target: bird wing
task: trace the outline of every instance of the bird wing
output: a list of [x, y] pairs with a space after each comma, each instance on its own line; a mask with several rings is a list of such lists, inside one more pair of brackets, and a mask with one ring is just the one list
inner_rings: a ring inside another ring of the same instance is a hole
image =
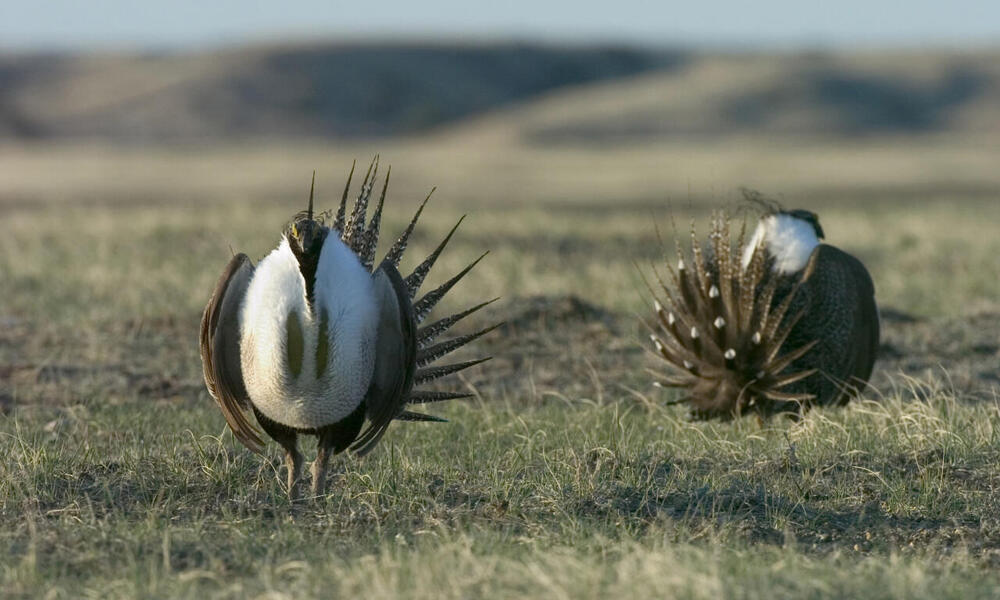
[[253, 452], [261, 453], [264, 445], [258, 429], [251, 423], [246, 414], [250, 404], [241, 369], [239, 311], [255, 268], [247, 255], [240, 253], [232, 258], [217, 282], [214, 292], [203, 313], [200, 335], [200, 348], [205, 382], [210, 393], [217, 402], [230, 428], [237, 439]]
[[360, 455], [366, 454], [375, 446], [391, 422], [402, 414], [412, 388], [416, 366], [416, 321], [407, 286], [395, 266], [389, 261], [384, 261], [373, 275], [376, 301], [379, 313], [375, 345], [375, 354], [373, 375], [365, 400], [369, 426], [353, 444], [352, 449]]
[[[818, 303], [830, 306], [831, 299], [837, 299], [840, 306], [834, 306], [832, 318], [839, 320], [846, 331], [842, 345], [838, 350], [846, 355], [841, 369], [827, 375], [837, 378], [840, 382], [861, 389], [871, 376], [879, 347], [880, 325], [873, 281], [864, 265], [855, 257], [831, 245], [821, 244], [813, 251], [803, 276], [814, 304]], [[838, 403], [845, 403], [854, 394], [845, 389], [838, 397]], [[821, 276], [812, 276], [819, 272]]]

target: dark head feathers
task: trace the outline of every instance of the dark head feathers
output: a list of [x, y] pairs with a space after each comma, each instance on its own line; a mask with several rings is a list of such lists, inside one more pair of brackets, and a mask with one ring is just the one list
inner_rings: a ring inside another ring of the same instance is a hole
[[808, 222], [813, 228], [816, 234], [819, 239], [824, 239], [825, 235], [819, 221], [818, 215], [814, 212], [802, 209], [785, 209], [777, 200], [765, 196], [758, 191], [747, 188], [740, 188], [744, 204], [758, 210], [761, 217], [783, 214]]
[[819, 221], [818, 215], [810, 211], [802, 209], [792, 209], [794, 210], [782, 211], [782, 213], [807, 222], [812, 226], [816, 235], [820, 239], [824, 239], [825, 235]]
[[750, 412], [765, 415], [786, 411], [811, 399], [809, 394], [787, 393], [783, 388], [813, 374], [812, 370], [788, 371], [793, 362], [810, 351], [815, 342], [788, 349], [784, 345], [792, 328], [802, 315], [789, 313], [797, 287], [775, 303], [778, 278], [766, 265], [765, 252], [758, 246], [745, 269], [741, 264], [744, 247], [743, 234], [734, 244], [730, 230], [730, 217], [717, 212], [712, 219], [708, 251], [704, 251], [692, 226], [690, 253], [677, 246], [678, 266], [668, 265], [668, 282], [658, 276], [663, 299], [654, 303], [655, 319], [652, 337], [656, 354], [668, 364], [668, 370], [657, 381], [661, 386], [680, 388], [695, 417], [728, 419]]

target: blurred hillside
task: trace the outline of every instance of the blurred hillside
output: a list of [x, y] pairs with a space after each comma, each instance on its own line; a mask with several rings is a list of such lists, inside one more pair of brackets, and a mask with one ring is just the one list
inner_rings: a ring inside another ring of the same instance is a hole
[[565, 48], [516, 44], [494, 45], [360, 44], [356, 45], [273, 46], [214, 52], [156, 55], [29, 55], [0, 57], [0, 136], [7, 138], [92, 138], [122, 141], [194, 141], [272, 137], [371, 137], [412, 133], [539, 94], [555, 88], [632, 75], [648, 70], [669, 68], [683, 60], [679, 54], [612, 47]]
[[371, 138], [451, 129], [450, 124], [471, 120], [494, 124], [533, 143], [600, 143], [749, 134], [771, 136], [859, 136], [885, 134], [1000, 132], [1000, 51], [848, 54], [698, 54], [619, 47], [561, 47], [529, 44], [439, 45], [412, 43], [257, 47], [211, 52], [178, 54], [0, 55], [0, 140], [93, 140], [123, 142], [214, 142], [268, 138]]
[[856, 54], [835, 55], [813, 54], [704, 56], [692, 59], [676, 70], [638, 76], [619, 83], [595, 85], [573, 94], [562, 94], [524, 115], [524, 134], [538, 141], [601, 143], [683, 137], [718, 137], [727, 135], [864, 137], [878, 135], [1000, 132], [1000, 53]]

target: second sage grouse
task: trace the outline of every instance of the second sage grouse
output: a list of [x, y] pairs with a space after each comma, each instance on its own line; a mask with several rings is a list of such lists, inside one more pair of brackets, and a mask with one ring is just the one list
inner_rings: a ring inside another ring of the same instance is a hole
[[825, 236], [815, 213], [803, 210], [784, 210], [769, 204], [748, 244], [745, 240], [745, 224], [734, 244], [729, 217], [722, 213], [713, 215], [709, 242], [703, 248], [692, 229], [692, 250], [686, 255], [677, 244], [678, 267], [670, 266], [669, 284], [661, 280], [666, 305], [655, 302], [657, 329], [652, 337], [658, 355], [672, 367], [659, 384], [686, 390], [680, 402], [688, 402], [695, 418], [730, 418], [751, 412], [765, 417], [777, 413], [797, 414], [812, 405], [845, 405], [866, 383], [871, 375], [879, 343], [879, 318], [871, 276], [857, 258], [821, 241]]
[[396, 270], [426, 199], [380, 264], [374, 261], [388, 179], [387, 173], [375, 211], [366, 224], [366, 212], [378, 169], [377, 157], [369, 168], [351, 212], [346, 212], [350, 175], [333, 225], [326, 225], [326, 215], [314, 215], [311, 187], [308, 210], [293, 217], [278, 246], [255, 266], [245, 254], [236, 254], [225, 268], [202, 317], [200, 343], [205, 381], [236, 438], [251, 450], [260, 454], [264, 443], [254, 422], [285, 449], [289, 498], [296, 498], [303, 458], [297, 447], [298, 434], [318, 436], [318, 453], [312, 468], [312, 493], [323, 494], [328, 457], [349, 448], [362, 455], [373, 448], [393, 420], [441, 421], [424, 413], [407, 411], [406, 405], [469, 397], [462, 393], [416, 390], [412, 388], [477, 364], [485, 359], [433, 367], [427, 365], [494, 328], [436, 343], [436, 339], [458, 321], [489, 303], [484, 303], [421, 327], [432, 308], [485, 254], [438, 287], [415, 299], [420, 286], [459, 224], [408, 277]]

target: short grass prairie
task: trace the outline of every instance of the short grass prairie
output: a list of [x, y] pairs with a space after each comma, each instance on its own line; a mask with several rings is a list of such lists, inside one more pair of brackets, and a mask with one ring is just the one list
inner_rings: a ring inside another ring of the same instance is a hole
[[[431, 185], [441, 185], [421, 221], [407, 267], [465, 213], [470, 215], [431, 276], [439, 282], [488, 248], [492, 254], [457, 288], [442, 311], [500, 295], [501, 300], [463, 326], [464, 332], [499, 318], [508, 324], [472, 349], [496, 357], [455, 382], [475, 398], [434, 407], [450, 424], [396, 424], [370, 457], [338, 459], [329, 496], [290, 505], [279, 480], [279, 450], [272, 444], [264, 460], [236, 444], [202, 384], [196, 339], [200, 312], [232, 248], [258, 258], [273, 246], [285, 221], [304, 204], [311, 169], [319, 170], [319, 205], [333, 205], [352, 157], [366, 160], [374, 146], [162, 149], [3, 147], [0, 192], [0, 596], [12, 598], [365, 597], [992, 598], [1000, 594], [1000, 307], [1000, 197], [995, 146], [933, 139], [867, 141], [802, 147], [681, 145], [601, 150], [463, 144], [445, 137], [382, 144], [383, 162], [394, 164], [383, 232], [398, 232]], [[747, 185], [820, 214], [829, 241], [859, 256], [871, 270], [884, 313], [883, 355], [870, 391], [846, 409], [812, 411], [804, 419], [695, 424], [652, 385], [641, 320], [650, 310], [642, 279], [694, 220], [703, 230], [712, 207], [739, 209], [737, 185]]]

